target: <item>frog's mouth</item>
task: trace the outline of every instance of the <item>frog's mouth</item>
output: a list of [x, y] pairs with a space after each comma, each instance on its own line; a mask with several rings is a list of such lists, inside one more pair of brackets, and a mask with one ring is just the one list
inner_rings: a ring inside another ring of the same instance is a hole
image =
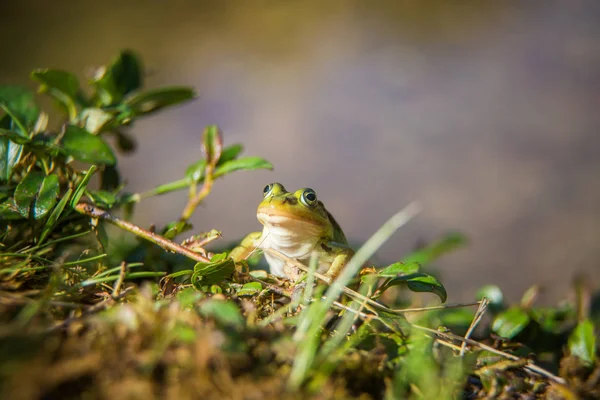
[[257, 213], [257, 219], [265, 226], [272, 229], [293, 231], [297, 235], [301, 234], [320, 235], [322, 228], [322, 224], [318, 221], [305, 216], [287, 212], [277, 209], [267, 207], [265, 208], [260, 208]]

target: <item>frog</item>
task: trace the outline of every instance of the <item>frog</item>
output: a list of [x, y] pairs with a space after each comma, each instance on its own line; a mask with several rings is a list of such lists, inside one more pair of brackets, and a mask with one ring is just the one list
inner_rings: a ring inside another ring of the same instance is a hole
[[[275, 250], [308, 266], [311, 254], [316, 251], [318, 262], [317, 271], [331, 280], [338, 276], [354, 253], [349, 246], [345, 235], [337, 221], [318, 198], [316, 192], [310, 188], [303, 188], [289, 193], [281, 183], [275, 182], [264, 186], [263, 197], [257, 208], [257, 218], [264, 230], [248, 234], [237, 247], [231, 251], [230, 256], [237, 261], [245, 259], [256, 250]], [[272, 274], [277, 277], [287, 278], [293, 281], [300, 279], [299, 269], [287, 265], [284, 260], [273, 254], [263, 252]]]

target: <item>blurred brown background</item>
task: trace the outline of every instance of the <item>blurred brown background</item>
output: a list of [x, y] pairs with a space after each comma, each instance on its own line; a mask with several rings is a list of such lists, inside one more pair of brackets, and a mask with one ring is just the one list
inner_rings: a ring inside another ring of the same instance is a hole
[[[544, 302], [566, 297], [575, 272], [587, 272], [592, 286], [600, 277], [600, 25], [600, 1], [368, 1], [354, 0], [272, 1], [182, 1], [86, 1], [2, 0], [0, 83], [28, 83], [28, 73], [35, 67], [54, 67], [78, 72], [83, 80], [90, 67], [107, 63], [123, 47], [140, 53], [149, 71], [146, 87], [181, 84], [194, 86], [201, 95], [197, 101], [143, 120], [132, 129], [140, 144], [137, 153], [119, 158], [131, 191], [141, 191], [182, 177], [186, 166], [200, 157], [200, 134], [205, 124], [216, 123], [224, 130], [226, 143], [243, 142], [247, 155], [260, 155], [274, 163], [275, 172], [241, 172], [217, 183], [213, 194], [193, 220], [198, 231], [219, 228], [230, 241], [260, 227], [254, 215], [264, 184], [280, 180], [288, 189], [312, 186], [354, 242], [369, 237], [388, 217], [414, 199], [423, 203], [424, 212], [389, 241], [379, 255], [384, 260], [397, 260], [420, 240], [430, 240], [452, 229], [469, 235], [471, 245], [437, 262], [452, 301], [472, 299], [476, 289], [484, 283], [496, 282], [514, 300], [533, 282], [544, 285]], [[145, 226], [177, 219], [185, 201], [186, 192], [147, 200], [139, 205], [136, 221]]]

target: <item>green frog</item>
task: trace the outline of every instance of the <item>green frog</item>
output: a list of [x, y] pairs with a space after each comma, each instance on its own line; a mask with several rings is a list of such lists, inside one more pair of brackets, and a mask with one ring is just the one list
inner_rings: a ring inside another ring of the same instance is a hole
[[[276, 250], [289, 257], [298, 260], [307, 266], [313, 250], [317, 252], [318, 258], [318, 265], [317, 272], [326, 274], [330, 278], [335, 278], [342, 270], [354, 253], [348, 245], [346, 238], [340, 226], [318, 198], [316, 192], [309, 188], [300, 189], [294, 192], [288, 192], [281, 183], [272, 183], [264, 187], [263, 194], [264, 198], [260, 203], [257, 210], [257, 218], [263, 226], [262, 232], [255, 232], [248, 235], [230, 254], [235, 261], [247, 258], [256, 249], [264, 250], [269, 249]], [[271, 274], [280, 277], [286, 277], [294, 281], [299, 278], [299, 271], [291, 266], [287, 265], [285, 261], [271, 254], [265, 252], [265, 257], [270, 267]]]

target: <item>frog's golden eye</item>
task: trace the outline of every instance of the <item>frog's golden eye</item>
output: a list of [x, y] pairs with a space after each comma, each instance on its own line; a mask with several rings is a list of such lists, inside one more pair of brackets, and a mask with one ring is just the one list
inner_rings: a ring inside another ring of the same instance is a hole
[[315, 191], [311, 189], [305, 189], [302, 193], [300, 199], [302, 203], [309, 207], [314, 207], [317, 203], [317, 197]]
[[265, 197], [270, 194], [273, 189], [274, 185], [273, 183], [266, 185], [263, 190], [263, 196]]

